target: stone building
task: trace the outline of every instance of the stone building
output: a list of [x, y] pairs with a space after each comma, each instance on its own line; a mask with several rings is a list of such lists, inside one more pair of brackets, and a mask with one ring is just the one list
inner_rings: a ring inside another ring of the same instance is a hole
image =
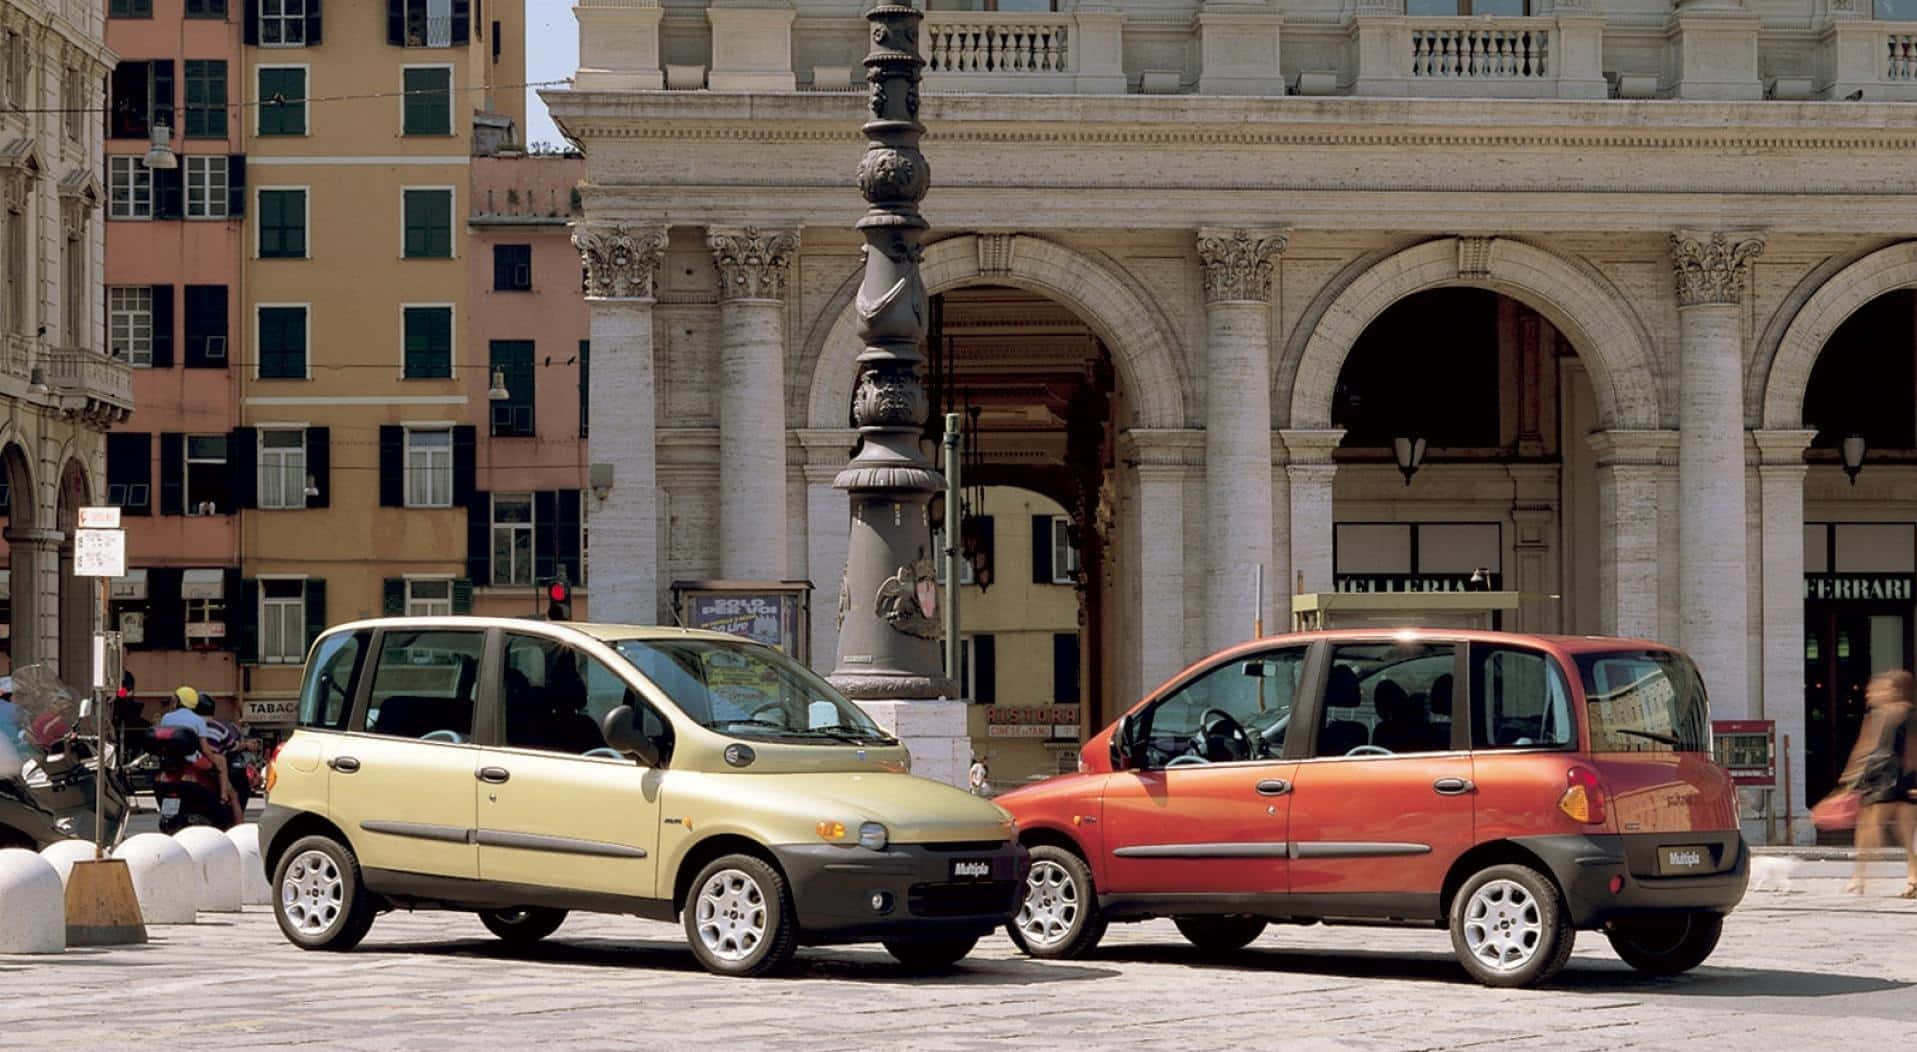
[[113, 60], [104, 42], [102, 5], [92, 0], [6, 0], [0, 4], [0, 237], [0, 492], [0, 513], [5, 515], [4, 639], [9, 669], [41, 663], [77, 687], [91, 684], [91, 643], [97, 590], [72, 576], [72, 534], [80, 507], [103, 499], [106, 429], [132, 411], [129, 370], [103, 353], [102, 86]]
[[[1504, 627], [1651, 637], [1684, 645], [1702, 668], [1719, 719], [1769, 719], [1792, 746], [1774, 794], [1750, 793], [1747, 816], [1760, 833], [1829, 785], [1854, 732], [1861, 681], [1875, 668], [1910, 664], [1917, 550], [1917, 199], [1907, 160], [1917, 141], [1917, 7], [1906, 0], [1665, 3], [1405, 0], [1059, 3], [1063, 10], [930, 11], [926, 16], [927, 287], [935, 297], [933, 400], [946, 409], [982, 389], [986, 481], [1032, 487], [1068, 508], [1082, 539], [1085, 723], [1091, 729], [1205, 652], [1286, 622], [1291, 591], [1452, 587], [1480, 568], [1521, 600]], [[591, 501], [600, 617], [664, 617], [662, 581], [725, 575], [811, 580], [815, 664], [830, 667], [847, 532], [845, 495], [830, 485], [854, 441], [857, 163], [866, 100], [850, 88], [867, 41], [859, 5], [833, 0], [691, 4], [580, 0], [581, 66], [571, 90], [546, 95], [557, 120], [588, 156], [581, 223], [595, 353], [594, 460], [613, 464], [615, 484]], [[940, 331], [990, 334], [961, 346]]]

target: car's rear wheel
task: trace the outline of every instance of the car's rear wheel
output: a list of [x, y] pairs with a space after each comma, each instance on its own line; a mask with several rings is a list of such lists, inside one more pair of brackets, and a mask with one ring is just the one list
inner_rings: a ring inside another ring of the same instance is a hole
[[1556, 886], [1545, 876], [1525, 865], [1505, 864], [1482, 869], [1466, 881], [1452, 901], [1449, 924], [1455, 954], [1468, 973], [1482, 984], [1498, 987], [1521, 987], [1542, 984], [1562, 969], [1569, 957], [1576, 937]]
[[1617, 955], [1638, 972], [1656, 976], [1674, 976], [1698, 967], [1712, 954], [1721, 936], [1724, 918], [1717, 914], [1697, 912], [1672, 916], [1656, 916], [1615, 921], [1606, 926], [1605, 933]]
[[913, 971], [930, 971], [948, 968], [969, 954], [979, 940], [975, 936], [954, 939], [914, 940], [886, 940], [881, 944], [900, 964]]
[[1262, 918], [1245, 916], [1183, 916], [1173, 918], [1174, 926], [1199, 950], [1211, 954], [1226, 953], [1240, 949], [1252, 942], [1267, 928], [1268, 922]]
[[796, 923], [788, 883], [778, 870], [760, 858], [740, 853], [721, 857], [703, 868], [692, 883], [692, 894], [684, 909], [684, 923], [690, 947], [701, 965], [715, 974], [734, 976], [763, 976], [788, 964], [796, 946]]
[[315, 835], [298, 839], [282, 855], [274, 875], [274, 913], [284, 935], [296, 945], [309, 950], [345, 951], [360, 943], [374, 921], [374, 906], [363, 887], [359, 864], [351, 849], [327, 836]]
[[1008, 935], [1021, 950], [1034, 958], [1067, 959], [1081, 957], [1094, 949], [1106, 931], [1107, 923], [1099, 914], [1096, 893], [1088, 866], [1076, 853], [1058, 846], [1042, 845], [1031, 849], [1031, 866], [1019, 909], [1007, 926]]
[[479, 912], [479, 917], [488, 930], [509, 944], [517, 946], [530, 945], [550, 935], [562, 925], [569, 914], [564, 910], [538, 907], [517, 907]]

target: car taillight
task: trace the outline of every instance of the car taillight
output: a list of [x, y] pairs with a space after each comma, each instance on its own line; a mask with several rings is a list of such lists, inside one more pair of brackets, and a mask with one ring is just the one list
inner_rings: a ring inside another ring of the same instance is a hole
[[1573, 766], [1567, 772], [1568, 785], [1558, 801], [1558, 807], [1567, 816], [1580, 823], [1595, 825], [1603, 824], [1606, 820], [1603, 787], [1596, 773], [1585, 767]]

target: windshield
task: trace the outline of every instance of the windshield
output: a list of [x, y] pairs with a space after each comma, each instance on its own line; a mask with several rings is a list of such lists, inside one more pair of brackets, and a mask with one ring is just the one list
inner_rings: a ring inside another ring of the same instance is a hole
[[737, 737], [821, 744], [890, 744], [894, 743], [864, 713], [813, 672], [774, 649], [749, 643], [694, 639], [622, 640], [613, 647], [636, 667], [688, 716], [709, 729]]
[[1586, 696], [1592, 752], [1635, 752], [1708, 751], [1710, 747], [1709, 716], [1703, 683], [1694, 666], [1682, 655], [1664, 650], [1578, 654], [1576, 659]]

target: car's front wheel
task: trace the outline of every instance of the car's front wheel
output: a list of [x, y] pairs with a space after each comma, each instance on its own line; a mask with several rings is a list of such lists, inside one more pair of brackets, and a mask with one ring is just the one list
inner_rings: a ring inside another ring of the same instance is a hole
[[706, 865], [692, 882], [692, 894], [684, 909], [684, 923], [690, 947], [701, 965], [713, 973], [734, 976], [759, 976], [775, 971], [790, 962], [796, 945], [796, 923], [788, 883], [778, 870], [760, 858], [740, 853], [721, 857]]
[[1611, 922], [1605, 929], [1607, 937], [1620, 958], [1638, 972], [1655, 976], [1674, 976], [1698, 967], [1712, 954], [1722, 934], [1723, 919], [1721, 915], [1701, 912], [1669, 916], [1652, 916]]
[[1557, 889], [1551, 880], [1528, 866], [1504, 863], [1481, 870], [1466, 881], [1452, 901], [1449, 924], [1454, 950], [1463, 967], [1479, 982], [1494, 987], [1524, 987], [1542, 983], [1557, 973], [1568, 960], [1576, 937]]
[[550, 935], [560, 927], [568, 915], [566, 910], [537, 907], [518, 907], [479, 912], [479, 917], [488, 930], [509, 944], [516, 946], [530, 945]]
[[978, 941], [977, 937], [952, 939], [916, 940], [886, 940], [882, 944], [888, 953], [909, 970], [918, 971], [931, 971], [950, 967], [970, 953]]
[[1031, 848], [1031, 865], [1020, 907], [1007, 927], [1008, 935], [1021, 950], [1036, 958], [1069, 959], [1083, 956], [1096, 947], [1108, 925], [1099, 914], [1095, 890], [1087, 863], [1072, 851], [1051, 844]]
[[1197, 949], [1209, 954], [1220, 954], [1238, 950], [1255, 940], [1269, 925], [1263, 918], [1244, 916], [1181, 916], [1173, 918], [1175, 926]]
[[348, 951], [362, 940], [374, 920], [374, 905], [362, 885], [359, 863], [350, 848], [322, 834], [297, 839], [281, 856], [274, 875], [274, 912], [279, 925], [289, 941], [306, 950]]

